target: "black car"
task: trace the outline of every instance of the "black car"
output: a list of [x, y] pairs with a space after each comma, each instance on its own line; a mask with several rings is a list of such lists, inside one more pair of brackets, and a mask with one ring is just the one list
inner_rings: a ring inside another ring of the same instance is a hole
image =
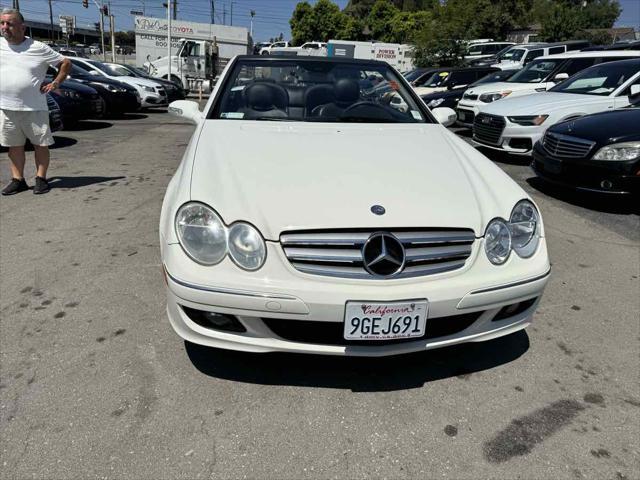
[[423, 95], [420, 96], [430, 108], [445, 107], [456, 109], [459, 101], [467, 89], [481, 84], [505, 81], [519, 70], [506, 70], [490, 69], [494, 71], [467, 86], [455, 87], [443, 92], [439, 92]]
[[581, 190], [620, 194], [640, 194], [640, 94], [629, 97], [637, 103], [629, 107], [613, 111], [597, 113], [554, 125], [547, 130], [543, 139], [534, 145], [532, 168], [539, 177], [549, 182]]
[[64, 125], [62, 112], [59, 106], [51, 94], [46, 94], [46, 97], [49, 115], [49, 123], [51, 132], [55, 132], [63, 129]]
[[[66, 125], [70, 125], [84, 119], [95, 118], [99, 118], [103, 116], [104, 108], [104, 104], [102, 99], [95, 89], [81, 83], [67, 79], [56, 89], [51, 91], [50, 94], [59, 106], [62, 112], [63, 120]], [[53, 79], [48, 75], [43, 83], [46, 85]]]
[[465, 87], [474, 82], [499, 69], [492, 67], [449, 67], [447, 68], [430, 69], [410, 82], [413, 87], [441, 88], [445, 88], [449, 89]]
[[[137, 91], [133, 86], [126, 84], [117, 80], [102, 76], [98, 77], [91, 75], [85, 71], [73, 65], [68, 79], [95, 89], [103, 100], [104, 110], [103, 115], [108, 116], [119, 115], [124, 113], [137, 112], [141, 107], [141, 100]], [[56, 75], [57, 71], [50, 67], [47, 73], [48, 76]]]
[[151, 76], [147, 71], [141, 68], [129, 65], [105, 63], [105, 65], [111, 70], [121, 74], [152, 80], [164, 87], [167, 94], [168, 102], [171, 102], [175, 100], [182, 100], [186, 98], [185, 92], [182, 86], [169, 80]]

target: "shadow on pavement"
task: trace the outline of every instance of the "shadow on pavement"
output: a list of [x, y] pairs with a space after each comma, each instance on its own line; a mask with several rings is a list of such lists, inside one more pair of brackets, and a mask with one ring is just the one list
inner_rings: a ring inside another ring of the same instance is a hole
[[479, 146], [477, 149], [491, 160], [495, 162], [511, 165], [523, 166], [527, 166], [531, 164], [532, 159], [530, 156], [520, 155], [513, 155], [503, 152]]
[[100, 121], [88, 121], [84, 120], [70, 123], [65, 123], [63, 130], [68, 131], [89, 131], [103, 129], [112, 127], [114, 125], [112, 123]]
[[120, 120], [139, 120], [148, 118], [148, 115], [143, 114], [131, 113], [125, 113], [121, 114], [117, 114], [105, 115], [104, 119], [105, 118], [107, 119]]
[[565, 188], [549, 183], [538, 177], [531, 177], [526, 180], [528, 184], [537, 190], [546, 195], [570, 204], [592, 210], [604, 213], [619, 214], [631, 214], [640, 215], [640, 202], [638, 198], [630, 195], [620, 195], [578, 191], [569, 188]]
[[[48, 148], [52, 149], [56, 149], [68, 147], [77, 144], [78, 142], [76, 139], [68, 137], [55, 135], [53, 136], [55, 143]], [[28, 149], [33, 151], [33, 146], [29, 145]]]
[[74, 177], [60, 176], [53, 176], [48, 179], [51, 188], [76, 188], [105, 182], [114, 181], [126, 178], [125, 176], [110, 177], [90, 176], [78, 176]]
[[456, 376], [465, 381], [471, 374], [509, 363], [523, 355], [529, 348], [529, 338], [524, 330], [511, 335], [486, 342], [464, 344], [436, 350], [390, 357], [372, 358], [293, 354], [281, 353], [258, 354], [221, 350], [185, 342], [186, 352], [193, 365], [203, 374], [222, 379], [254, 384], [299, 386], [348, 389], [357, 392], [394, 391], [421, 387], [426, 383]]

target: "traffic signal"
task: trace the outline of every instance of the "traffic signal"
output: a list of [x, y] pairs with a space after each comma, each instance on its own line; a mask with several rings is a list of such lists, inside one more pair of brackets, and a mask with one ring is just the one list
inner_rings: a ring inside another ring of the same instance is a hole
[[88, 5], [88, 0], [82, 0], [82, 5], [84, 8], [88, 8], [89, 4]]
[[106, 5], [102, 7], [102, 11], [105, 16], [108, 16], [109, 14], [108, 9], [108, 5], [107, 7]]

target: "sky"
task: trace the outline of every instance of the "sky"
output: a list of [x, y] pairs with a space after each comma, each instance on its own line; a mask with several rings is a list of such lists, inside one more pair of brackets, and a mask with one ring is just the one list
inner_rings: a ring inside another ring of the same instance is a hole
[[[289, 20], [298, 0], [214, 0], [216, 23], [231, 23], [231, 7], [233, 7], [233, 25], [250, 28], [250, 11], [255, 9], [254, 26], [254, 41], [263, 41], [275, 36], [282, 32], [287, 40], [290, 36]], [[133, 29], [133, 16], [130, 11], [144, 9], [147, 16], [166, 17], [166, 9], [162, 5], [165, 0], [96, 0], [111, 3], [112, 11], [115, 16], [116, 30], [126, 30]], [[52, 4], [54, 20], [57, 24], [58, 15], [76, 15], [76, 25], [92, 28], [94, 23], [100, 19], [93, 0], [89, 0], [90, 6], [87, 10], [82, 7], [82, 0], [51, 0]], [[206, 23], [210, 21], [211, 0], [178, 0], [178, 19]], [[640, 0], [619, 0], [622, 9], [622, 13], [615, 26], [630, 26], [640, 30]], [[48, 0], [19, 0], [21, 10], [27, 19], [49, 21]], [[11, 0], [0, 0], [0, 7], [11, 7]], [[349, 0], [334, 0], [340, 8], [344, 8]]]

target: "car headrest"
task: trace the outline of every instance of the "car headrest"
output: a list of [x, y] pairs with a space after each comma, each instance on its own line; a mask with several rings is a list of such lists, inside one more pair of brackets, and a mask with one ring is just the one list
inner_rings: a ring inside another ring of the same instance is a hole
[[320, 105], [331, 103], [335, 101], [335, 93], [332, 85], [315, 85], [307, 90], [305, 94], [305, 108], [309, 111]]
[[245, 103], [248, 108], [260, 111], [266, 111], [275, 109], [286, 110], [289, 104], [287, 91], [279, 85], [271, 83], [259, 82], [248, 86], [244, 90]]
[[343, 78], [336, 81], [334, 85], [334, 91], [337, 102], [341, 103], [354, 102], [358, 100], [360, 95], [360, 91], [358, 83], [355, 80]]

